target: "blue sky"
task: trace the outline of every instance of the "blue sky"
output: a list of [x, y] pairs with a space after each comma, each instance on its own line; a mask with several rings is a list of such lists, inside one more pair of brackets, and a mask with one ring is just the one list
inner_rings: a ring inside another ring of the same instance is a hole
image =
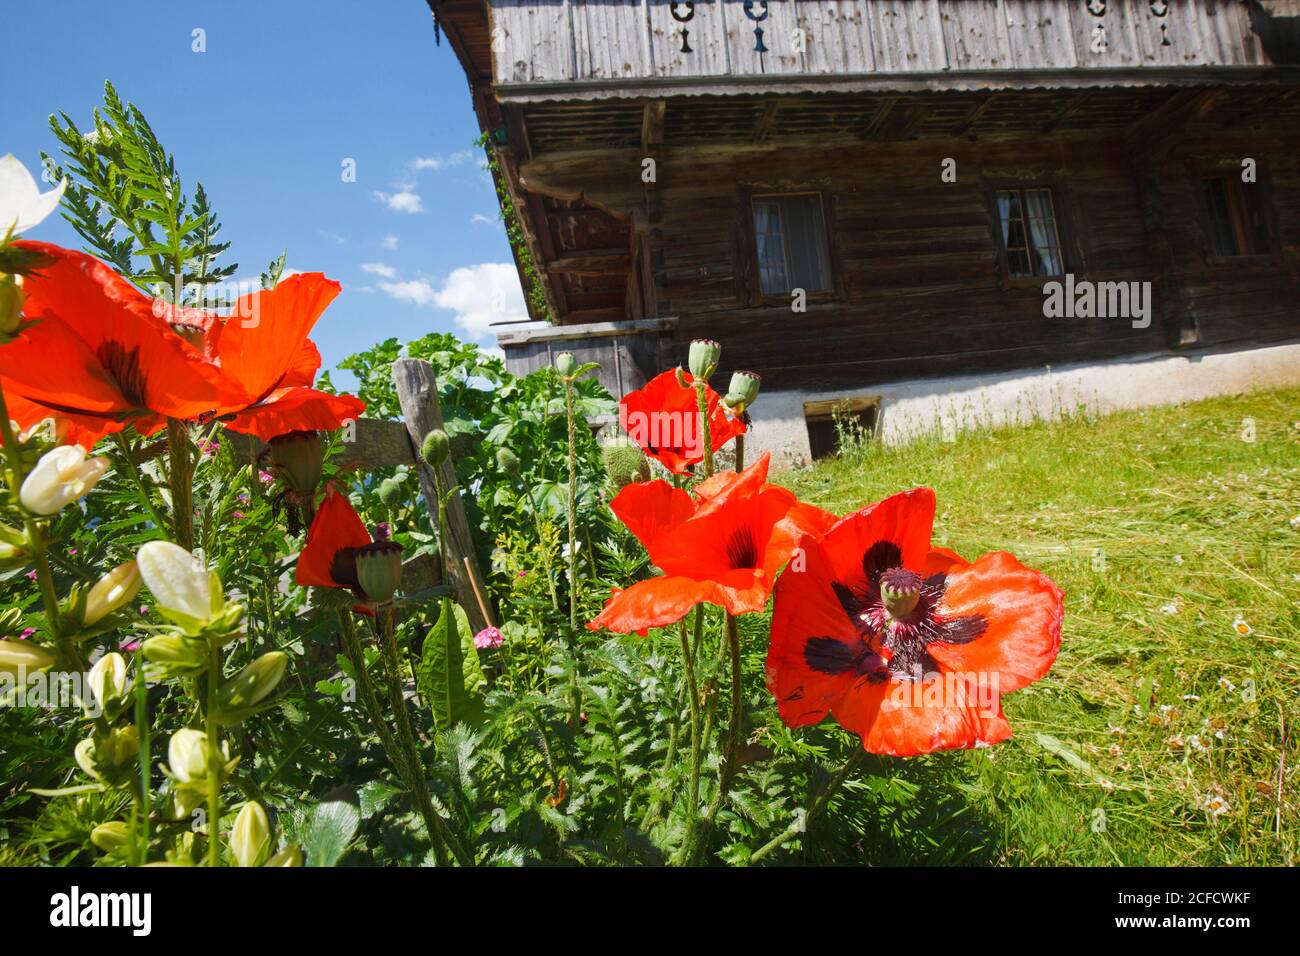
[[[432, 18], [423, 0], [259, 0], [116, 0], [112, 3], [81, 2], [17, 4], [5, 12], [0, 52], [8, 82], [0, 104], [0, 154], [12, 152], [37, 174], [40, 150], [57, 153], [47, 116], [60, 109], [86, 130], [106, 79], [141, 109], [175, 159], [188, 191], [201, 180], [222, 222], [240, 278], [253, 278], [284, 248], [291, 269], [324, 272], [344, 287], [313, 333], [329, 369], [345, 356], [390, 336], [408, 340], [438, 329], [493, 345], [488, 322], [523, 316], [523, 301], [481, 151], [470, 147], [477, 133], [466, 80], [447, 41], [435, 47]], [[52, 217], [27, 236], [79, 248], [82, 242], [67, 224]], [[342, 182], [343, 160], [356, 160], [356, 183]], [[206, 52], [193, 51], [195, 29], [205, 30]]]

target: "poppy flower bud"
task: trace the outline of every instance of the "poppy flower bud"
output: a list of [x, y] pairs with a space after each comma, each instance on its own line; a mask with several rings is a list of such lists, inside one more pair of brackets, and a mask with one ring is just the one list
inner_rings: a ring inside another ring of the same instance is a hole
[[28, 511], [41, 516], [51, 515], [89, 492], [109, 469], [109, 459], [101, 457], [88, 458], [85, 450], [77, 445], [57, 447], [45, 453], [23, 483], [20, 490], [20, 501]]
[[21, 670], [29, 672], [51, 667], [55, 662], [54, 656], [40, 647], [27, 642], [0, 640], [0, 673], [18, 674]]
[[127, 672], [125, 659], [118, 652], [111, 652], [102, 656], [91, 669], [88, 676], [88, 682], [93, 695], [105, 711], [117, 704], [125, 697]]
[[727, 395], [723, 400], [728, 407], [738, 412], [743, 412], [753, 405], [759, 394], [761, 379], [757, 373], [741, 371], [733, 372]]
[[693, 378], [697, 381], [707, 381], [716, 370], [720, 358], [721, 350], [720, 344], [716, 341], [704, 339], [698, 339], [691, 342], [688, 354], [688, 368]]
[[129, 839], [129, 827], [124, 821], [111, 821], [97, 826], [91, 831], [90, 839], [93, 845], [107, 853], [122, 847], [126, 845]]
[[270, 834], [269, 821], [265, 811], [259, 803], [250, 801], [243, 806], [237, 816], [229, 836], [229, 845], [236, 864], [241, 867], [254, 867], [260, 864], [269, 846]]
[[315, 431], [296, 431], [270, 439], [269, 443], [271, 471], [284, 482], [288, 489], [299, 496], [306, 497], [314, 494], [321, 479], [323, 458], [323, 449], [319, 434]]
[[554, 365], [560, 375], [567, 378], [572, 376], [575, 372], [577, 368], [577, 362], [575, 356], [570, 352], [562, 352], [555, 356]]
[[638, 446], [624, 439], [612, 441], [603, 445], [601, 450], [602, 458], [607, 475], [614, 486], [621, 488], [629, 484], [651, 480], [649, 463], [645, 455]]
[[278, 651], [265, 653], [241, 670], [242, 671], [218, 690], [218, 704], [225, 722], [234, 722], [248, 715], [248, 711], [266, 699], [282, 679], [287, 665], [287, 655]]
[[356, 567], [358, 583], [369, 600], [377, 604], [383, 604], [392, 600], [393, 595], [400, 584], [402, 571], [401, 555], [402, 550], [400, 545], [388, 539], [386, 534], [381, 531], [374, 542], [358, 549], [356, 553]]
[[267, 860], [264, 867], [301, 867], [303, 863], [303, 856], [300, 846], [294, 845], [276, 853]]
[[21, 286], [21, 277], [13, 275], [4, 275], [0, 280], [0, 341], [5, 341], [16, 334], [20, 325], [20, 315], [25, 299]]
[[157, 667], [158, 671], [164, 676], [175, 677], [195, 675], [204, 671], [207, 665], [207, 650], [203, 641], [178, 634], [168, 634], [149, 638], [142, 643], [141, 650], [146, 660]]
[[143, 581], [136, 561], [129, 561], [122, 564], [101, 578], [87, 594], [83, 618], [83, 626], [91, 626], [120, 609], [135, 598], [141, 588]]
[[881, 600], [890, 616], [896, 620], [905, 619], [916, 607], [919, 602], [922, 580], [918, 574], [903, 568], [893, 568], [884, 572], [880, 580], [880, 588]]
[[181, 783], [190, 783], [205, 779], [208, 774], [208, 759], [209, 751], [207, 737], [203, 731], [192, 728], [185, 728], [174, 733], [170, 740], [168, 750], [168, 768], [175, 779]]
[[432, 467], [436, 468], [446, 461], [450, 454], [450, 441], [446, 432], [441, 429], [434, 429], [424, 436], [421, 448], [422, 457]]
[[519, 459], [512, 450], [506, 447], [503, 447], [497, 450], [496, 459], [499, 470], [511, 475], [518, 475], [520, 466]]
[[137, 553], [137, 563], [144, 583], [153, 595], [160, 614], [195, 637], [206, 629], [232, 631], [242, 614], [242, 609], [238, 604], [227, 607], [220, 578], [215, 571], [210, 571], [189, 552], [174, 543], [163, 541], [151, 541], [142, 546]]
[[385, 478], [378, 487], [378, 497], [386, 509], [390, 512], [400, 504], [401, 496], [401, 487], [393, 478]]

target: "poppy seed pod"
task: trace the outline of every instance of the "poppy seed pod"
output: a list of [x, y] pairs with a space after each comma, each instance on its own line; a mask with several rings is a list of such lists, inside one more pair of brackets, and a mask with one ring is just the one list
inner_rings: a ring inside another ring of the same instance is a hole
[[446, 432], [441, 429], [434, 429], [425, 435], [421, 448], [422, 457], [430, 466], [436, 468], [446, 461], [450, 454], [450, 441]]
[[720, 359], [721, 347], [718, 342], [706, 339], [698, 339], [691, 342], [688, 354], [688, 369], [695, 381], [707, 381], [716, 370]]
[[232, 827], [229, 838], [229, 846], [235, 862], [239, 867], [256, 867], [260, 864], [269, 845], [270, 835], [270, 825], [265, 811], [259, 803], [250, 801], [241, 808]]
[[502, 447], [497, 452], [496, 459], [499, 470], [511, 475], [518, 475], [520, 468], [519, 459], [512, 450], [506, 447]]
[[378, 487], [378, 497], [386, 509], [390, 512], [400, 504], [401, 494], [401, 487], [393, 478], [385, 478]]
[[728, 391], [724, 399], [725, 404], [730, 408], [738, 412], [743, 412], [753, 405], [757, 398], [760, 390], [761, 378], [757, 373], [742, 371], [733, 372]]
[[55, 448], [45, 453], [23, 483], [20, 490], [20, 501], [28, 511], [41, 516], [51, 515], [88, 493], [109, 469], [109, 459], [101, 457], [88, 458], [85, 450], [77, 444]]
[[918, 573], [897, 566], [884, 572], [879, 582], [881, 600], [886, 610], [893, 619], [898, 620], [906, 619], [916, 607], [919, 602], [923, 581]]
[[87, 594], [83, 619], [83, 626], [91, 626], [120, 609], [134, 599], [141, 588], [143, 581], [136, 561], [129, 561], [122, 564], [101, 578]]
[[0, 673], [17, 674], [21, 671], [35, 671], [52, 666], [55, 662], [54, 656], [40, 647], [27, 642], [0, 640]]
[[314, 495], [322, 475], [323, 449], [319, 434], [315, 431], [295, 431], [271, 439], [269, 443], [271, 470], [292, 492], [303, 497]]
[[369, 600], [377, 604], [389, 603], [400, 584], [402, 571], [401, 546], [382, 535], [382, 540], [377, 540], [358, 549], [356, 553], [356, 565], [357, 579], [361, 589]]
[[562, 352], [555, 356], [554, 365], [559, 374], [566, 378], [571, 377], [577, 369], [577, 362], [575, 356], [570, 352]]

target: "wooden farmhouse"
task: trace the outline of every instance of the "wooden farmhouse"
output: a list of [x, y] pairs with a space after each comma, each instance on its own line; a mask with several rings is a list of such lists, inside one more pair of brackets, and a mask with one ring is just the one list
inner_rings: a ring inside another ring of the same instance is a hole
[[463, 65], [476, 114], [496, 156], [498, 185], [509, 194], [519, 269], [534, 321], [497, 327], [511, 369], [527, 372], [563, 349], [600, 362], [609, 389], [623, 393], [684, 359], [692, 338], [713, 338], [724, 346], [719, 390], [737, 368], [763, 376], [752, 441], [796, 459], [832, 452], [844, 417], [893, 440], [910, 432], [1077, 407], [1139, 406], [1300, 379], [1300, 0], [805, 0], [696, 0], [429, 0], [438, 28]]

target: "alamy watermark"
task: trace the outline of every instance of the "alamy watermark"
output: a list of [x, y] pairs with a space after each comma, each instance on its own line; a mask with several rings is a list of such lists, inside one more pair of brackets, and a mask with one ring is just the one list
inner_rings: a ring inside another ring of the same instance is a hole
[[1094, 282], [1090, 280], [1076, 280], [1073, 273], [1067, 273], [1063, 282], [1051, 281], [1044, 284], [1043, 316], [1049, 318], [1129, 318], [1134, 329], [1146, 329], [1151, 325], [1152, 307], [1152, 285], [1151, 281], [1115, 282]]

